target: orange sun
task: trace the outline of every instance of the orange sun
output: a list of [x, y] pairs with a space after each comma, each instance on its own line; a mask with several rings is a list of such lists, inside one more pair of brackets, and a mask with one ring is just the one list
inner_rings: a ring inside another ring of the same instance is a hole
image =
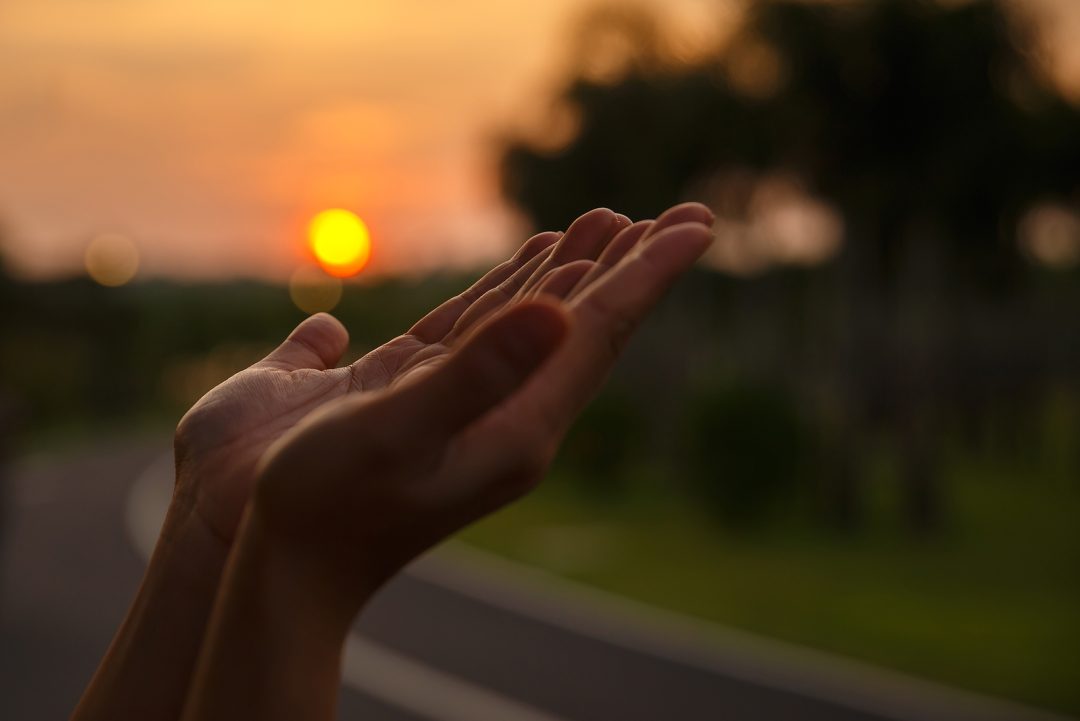
[[367, 227], [359, 217], [349, 211], [341, 209], [329, 209], [316, 214], [308, 227], [308, 236], [311, 249], [317, 259], [327, 273], [342, 278], [357, 274], [367, 265], [371, 251], [370, 233]]

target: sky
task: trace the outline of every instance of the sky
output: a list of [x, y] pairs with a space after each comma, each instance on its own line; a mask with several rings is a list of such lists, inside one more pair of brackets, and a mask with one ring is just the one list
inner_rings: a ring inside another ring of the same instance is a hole
[[[475, 265], [507, 252], [529, 229], [499, 198], [494, 171], [499, 134], [529, 120], [521, 116], [558, 78], [560, 52], [583, 4], [574, 0], [516, 3], [493, 0], [274, 0], [3, 0], [0, 4], [0, 212], [8, 269], [24, 277], [49, 277], [81, 270], [84, 250], [98, 233], [123, 234], [138, 246], [140, 274], [198, 278], [244, 276], [286, 278], [303, 258], [306, 222], [318, 211], [336, 206], [353, 210], [367, 222], [373, 237], [371, 272], [423, 272], [443, 265]], [[708, 0], [678, 0], [675, 14], [698, 24], [717, 4]]]
[[[40, 279], [82, 271], [84, 251], [99, 234], [126, 237], [137, 249], [141, 277], [220, 278], [242, 276], [285, 279], [305, 260], [305, 226], [318, 211], [339, 206], [354, 211], [368, 223], [372, 239], [371, 273], [426, 272], [445, 265], [474, 266], [502, 256], [529, 232], [522, 218], [500, 200], [495, 177], [497, 141], [506, 130], [529, 125], [528, 112], [558, 84], [575, 20], [591, 3], [567, 0], [528, 3], [483, 0], [0, 0], [0, 233], [7, 268], [22, 276]], [[705, 40], [731, 22], [740, 0], [653, 0], [682, 38]], [[1065, 13], [1048, 25], [1059, 37], [1054, 47], [1080, 47], [1080, 12]], [[1024, 5], [1077, 9], [1077, 0], [1013, 0]], [[1080, 79], [1080, 51], [1057, 61]]]

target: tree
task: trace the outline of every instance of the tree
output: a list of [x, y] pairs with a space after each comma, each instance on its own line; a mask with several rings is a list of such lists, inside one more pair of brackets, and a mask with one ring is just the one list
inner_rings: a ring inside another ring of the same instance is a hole
[[[583, 208], [601, 203], [643, 218], [690, 194], [708, 178], [730, 169], [789, 172], [838, 211], [845, 225], [846, 244], [832, 272], [843, 302], [833, 359], [841, 390], [840, 435], [856, 459], [870, 421], [882, 418], [900, 441], [910, 524], [923, 529], [938, 525], [941, 505], [935, 475], [940, 401], [952, 384], [945, 359], [959, 318], [949, 312], [949, 296], [1002, 297], [1021, 290], [1025, 280], [1016, 232], [1024, 212], [1043, 199], [1076, 204], [1080, 163], [1080, 112], [1052, 91], [1024, 54], [1025, 28], [1011, 24], [1000, 4], [985, 1], [950, 7], [914, 0], [887, 0], [854, 4], [787, 2], [759, 2], [734, 40], [698, 62], [681, 63], [665, 55], [657, 27], [642, 20], [642, 11], [608, 8], [586, 17], [569, 81], [553, 102], [553, 116], [577, 128], [559, 148], [521, 140], [508, 144], [502, 164], [503, 192], [543, 227], [560, 227]], [[837, 472], [838, 508], [856, 509], [853, 473]], [[590, 58], [590, 46], [608, 56]]]

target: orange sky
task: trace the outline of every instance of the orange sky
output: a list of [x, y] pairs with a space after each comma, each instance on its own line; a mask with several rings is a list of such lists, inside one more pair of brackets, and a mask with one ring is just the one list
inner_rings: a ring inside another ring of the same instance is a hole
[[[369, 222], [375, 242], [371, 269], [396, 271], [481, 262], [504, 252], [524, 228], [500, 202], [492, 178], [491, 139], [530, 106], [529, 94], [545, 88], [557, 71], [562, 38], [583, 3], [566, 0], [524, 4], [487, 0], [303, 0], [94, 0], [2, 0], [0, 6], [0, 220], [6, 228], [6, 257], [14, 271], [38, 278], [81, 268], [83, 248], [96, 232], [121, 232], [140, 247], [142, 274], [205, 277], [243, 275], [286, 278], [298, 261], [305, 222], [319, 209], [337, 206], [353, 209]], [[675, 7], [686, 21], [698, 21], [717, 4], [709, 0], [680, 0]]]
[[[573, 0], [520, 3], [501, 0], [125, 0], [0, 0], [0, 220], [8, 265], [23, 276], [44, 277], [81, 269], [83, 249], [96, 233], [119, 232], [138, 245], [143, 276], [215, 277], [244, 275], [285, 279], [302, 258], [303, 226], [317, 210], [341, 205], [360, 214], [372, 228], [374, 271], [428, 270], [445, 264], [472, 265], [502, 255], [526, 230], [500, 201], [492, 178], [492, 137], [521, 120], [532, 93], [545, 91], [557, 76], [575, 14], [592, 4]], [[739, 0], [651, 0], [688, 36], [716, 31]], [[1064, 39], [1080, 37], [1076, 12], [1053, 26]], [[1048, 3], [1077, 8], [1077, 0], [1013, 0], [1028, 5]], [[1070, 61], [1080, 79], [1080, 53]]]

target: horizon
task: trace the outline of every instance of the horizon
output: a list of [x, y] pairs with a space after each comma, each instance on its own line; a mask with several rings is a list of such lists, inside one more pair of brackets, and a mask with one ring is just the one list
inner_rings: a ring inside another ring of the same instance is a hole
[[[317, 212], [340, 206], [359, 215], [373, 231], [370, 273], [421, 273], [446, 266], [471, 267], [503, 255], [529, 232], [526, 221], [500, 199], [494, 168], [498, 138], [520, 129], [523, 117], [560, 79], [563, 41], [582, 11], [570, 0], [523, 8], [481, 0], [450, 6], [416, 2], [355, 5], [341, 0], [276, 5], [271, 15], [256, 3], [135, 3], [107, 0], [86, 8], [57, 0], [9, 0], [0, 11], [0, 137], [0, 223], [8, 271], [24, 278], [48, 278], [83, 272], [83, 251], [97, 234], [123, 234], [138, 248], [140, 277], [285, 279], [309, 259], [304, 229]], [[708, 2], [684, 0], [677, 4], [686, 17], [702, 17]]]
[[[8, 0], [0, 11], [0, 239], [7, 271], [26, 279], [45, 279], [83, 273], [85, 249], [100, 235], [123, 236], [137, 249], [138, 278], [225, 279], [250, 277], [285, 282], [298, 267], [312, 263], [304, 228], [319, 211], [341, 207], [356, 213], [372, 230], [371, 262], [362, 275], [421, 274], [444, 268], [474, 268], [506, 254], [531, 232], [527, 220], [501, 199], [496, 174], [498, 140], [529, 131], [531, 116], [564, 78], [576, 22], [595, 5], [579, 7], [570, 0], [520, 7], [481, 0], [450, 6], [418, 2], [353, 4], [340, 0], [279, 4], [272, 15], [252, 1], [232, 3], [102, 0], [90, 8], [59, 0]], [[1067, 40], [1080, 34], [1080, 12], [1066, 0], [1031, 0], [1016, 7], [1045, 9], [1039, 56], [1054, 67], [1059, 89], [1074, 100], [1080, 98], [1080, 51]], [[681, 49], [712, 46], [737, 24], [739, 2], [646, 0], [642, 5], [657, 11]]]

